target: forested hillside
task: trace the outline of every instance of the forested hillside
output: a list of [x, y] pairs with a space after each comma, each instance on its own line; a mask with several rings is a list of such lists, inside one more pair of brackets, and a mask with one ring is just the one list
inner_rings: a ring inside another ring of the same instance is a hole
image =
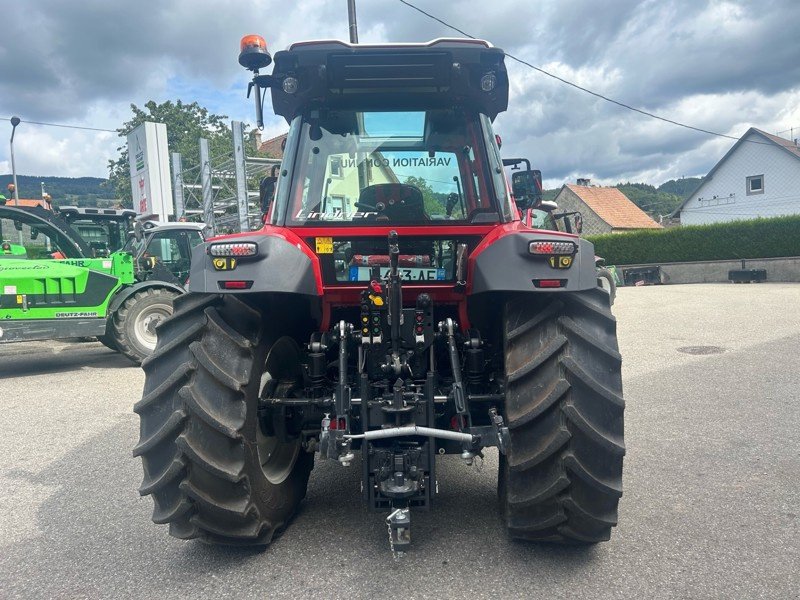
[[[18, 175], [17, 180], [19, 188], [18, 193], [20, 198], [41, 198], [41, 183], [44, 183], [45, 191], [50, 195], [53, 202], [57, 205], [77, 204], [81, 206], [95, 206], [98, 199], [114, 199], [114, 191], [106, 185], [107, 179], [92, 177], [71, 178], [65, 177], [35, 176]], [[8, 197], [7, 185], [13, 181], [12, 174], [0, 175], [0, 192]]]

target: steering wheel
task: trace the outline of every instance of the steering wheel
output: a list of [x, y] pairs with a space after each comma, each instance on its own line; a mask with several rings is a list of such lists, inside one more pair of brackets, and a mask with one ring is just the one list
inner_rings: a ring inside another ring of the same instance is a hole
[[354, 202], [354, 206], [360, 209], [362, 208], [373, 211], [378, 212], [383, 212], [387, 206], [382, 202], [377, 202], [375, 206], [364, 202]]

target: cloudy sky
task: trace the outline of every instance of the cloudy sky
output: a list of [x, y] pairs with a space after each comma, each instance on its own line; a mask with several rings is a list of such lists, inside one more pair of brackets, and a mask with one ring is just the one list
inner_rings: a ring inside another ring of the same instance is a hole
[[[794, 126], [796, 138], [800, 131], [800, 0], [458, 0], [414, 0], [416, 4], [466, 31], [559, 76], [626, 103], [680, 122], [738, 137], [752, 125], [775, 134]], [[6, 6], [0, 46], [0, 119], [18, 115], [23, 119], [114, 129], [130, 116], [129, 104], [176, 99], [199, 102], [213, 111], [252, 123], [252, 104], [244, 98], [248, 76], [236, 63], [239, 37], [250, 32], [265, 35], [273, 51], [305, 38], [347, 38], [346, 0], [68, 0], [27, 0]], [[593, 97], [510, 61], [511, 95], [509, 111], [495, 121], [507, 155], [528, 156], [543, 172], [547, 188], [584, 176], [603, 183], [643, 181], [657, 185], [670, 178], [705, 174], [734, 142], [649, 119]], [[18, 174], [106, 177], [106, 160], [115, 157], [120, 140], [114, 133], [89, 132], [21, 124], [15, 144]], [[358, 0], [359, 37], [362, 42], [423, 41], [455, 33], [394, 0]], [[0, 143], [0, 173], [10, 173], [8, 142]], [[284, 131], [283, 121], [268, 119], [265, 137]], [[0, 120], [0, 136], [7, 141], [12, 127]]]

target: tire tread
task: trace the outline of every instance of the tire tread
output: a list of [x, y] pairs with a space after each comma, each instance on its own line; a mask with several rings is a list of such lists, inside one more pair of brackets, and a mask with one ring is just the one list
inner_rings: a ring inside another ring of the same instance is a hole
[[594, 543], [610, 539], [610, 529], [617, 524], [617, 505], [622, 493], [622, 462], [625, 451], [622, 419], [624, 408], [621, 380], [621, 361], [616, 338], [616, 321], [610, 311], [608, 294], [600, 288], [583, 292], [560, 294], [538, 304], [527, 299], [512, 298], [507, 302], [505, 311], [506, 377], [506, 410], [511, 440], [509, 454], [501, 460], [501, 475], [498, 485], [507, 531], [512, 538], [527, 540], [576, 544]]

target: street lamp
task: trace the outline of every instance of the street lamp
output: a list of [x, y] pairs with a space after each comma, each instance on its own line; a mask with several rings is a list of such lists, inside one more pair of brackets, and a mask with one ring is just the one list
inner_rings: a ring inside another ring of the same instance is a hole
[[20, 124], [21, 120], [18, 116], [13, 116], [10, 120], [12, 125], [12, 132], [10, 142], [11, 161], [14, 190], [14, 199], [17, 206], [19, 205], [19, 198], [16, 172], [14, 154], [14, 148], [13, 144], [16, 127]]

